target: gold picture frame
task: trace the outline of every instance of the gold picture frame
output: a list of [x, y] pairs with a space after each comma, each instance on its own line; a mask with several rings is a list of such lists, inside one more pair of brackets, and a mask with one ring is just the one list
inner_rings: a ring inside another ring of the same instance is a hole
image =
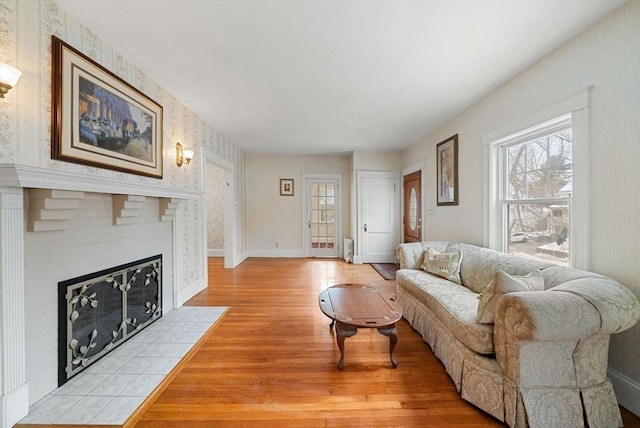
[[163, 170], [163, 109], [159, 104], [105, 68], [56, 37], [52, 36], [53, 69], [52, 76], [52, 146], [51, 155], [53, 159], [158, 178], [162, 178]]

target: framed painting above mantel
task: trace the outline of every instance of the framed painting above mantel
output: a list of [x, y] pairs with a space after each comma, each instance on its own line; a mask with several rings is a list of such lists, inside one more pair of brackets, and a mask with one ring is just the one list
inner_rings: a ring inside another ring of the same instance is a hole
[[158, 178], [162, 178], [163, 170], [162, 146], [163, 112], [162, 106], [114, 74], [53, 35], [52, 40], [53, 68], [52, 83], [52, 158], [59, 160]]

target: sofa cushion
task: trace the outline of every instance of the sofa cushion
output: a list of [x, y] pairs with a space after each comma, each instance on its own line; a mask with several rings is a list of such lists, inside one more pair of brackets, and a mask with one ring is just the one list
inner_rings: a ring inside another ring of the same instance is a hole
[[430, 247], [428, 247], [425, 252], [423, 259], [422, 270], [441, 277], [453, 282], [457, 284], [461, 284], [460, 273], [460, 263], [462, 259], [462, 252], [458, 250], [450, 252], [439, 252]]
[[521, 276], [510, 275], [503, 271], [498, 271], [493, 282], [480, 294], [480, 301], [477, 310], [477, 322], [485, 324], [493, 324], [498, 301], [503, 295], [511, 292], [524, 291], [544, 291], [544, 280], [540, 270], [535, 270], [527, 275]]
[[461, 243], [457, 245], [464, 254], [464, 259], [461, 264], [461, 277], [462, 285], [480, 294], [493, 280], [497, 271], [502, 270], [511, 275], [525, 275], [537, 269], [543, 269], [553, 265], [548, 263], [527, 259], [513, 255], [504, 253], [489, 249]]
[[396, 281], [399, 287], [425, 305], [448, 327], [453, 335], [461, 342], [474, 351], [483, 354], [494, 354], [493, 339], [493, 325], [480, 324], [476, 323], [478, 301], [478, 295], [465, 287], [453, 283], [440, 277], [422, 271], [410, 269], [397, 270]]
[[427, 247], [431, 247], [437, 251], [444, 251], [450, 243], [447, 241], [429, 241], [427, 242], [422, 242], [406, 243], [399, 245], [396, 249], [396, 256], [400, 265], [400, 269], [420, 269], [424, 261], [423, 257]]

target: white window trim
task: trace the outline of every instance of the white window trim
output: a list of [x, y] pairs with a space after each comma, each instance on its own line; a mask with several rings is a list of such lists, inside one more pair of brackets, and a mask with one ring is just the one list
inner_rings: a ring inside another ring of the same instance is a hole
[[484, 244], [487, 247], [501, 251], [506, 250], [506, 242], [501, 229], [504, 209], [501, 200], [499, 185], [500, 181], [499, 145], [505, 140], [527, 135], [527, 130], [569, 115], [571, 119], [573, 155], [573, 171], [572, 200], [569, 208], [570, 216], [570, 233], [569, 237], [571, 244], [570, 265], [579, 269], [589, 270], [590, 262], [589, 210], [590, 180], [589, 174], [590, 160], [590, 86], [557, 102], [541, 111], [530, 115], [483, 136], [484, 156]]

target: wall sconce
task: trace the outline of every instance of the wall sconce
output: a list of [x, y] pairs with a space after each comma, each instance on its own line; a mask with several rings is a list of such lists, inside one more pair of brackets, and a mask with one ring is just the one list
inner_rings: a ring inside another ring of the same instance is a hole
[[181, 143], [176, 143], [176, 163], [178, 167], [182, 167], [183, 163], [189, 164], [192, 159], [194, 155], [194, 151], [192, 150], [184, 149]]
[[4, 63], [0, 63], [0, 98], [4, 98], [5, 94], [16, 85], [22, 74], [22, 72], [16, 68]]

